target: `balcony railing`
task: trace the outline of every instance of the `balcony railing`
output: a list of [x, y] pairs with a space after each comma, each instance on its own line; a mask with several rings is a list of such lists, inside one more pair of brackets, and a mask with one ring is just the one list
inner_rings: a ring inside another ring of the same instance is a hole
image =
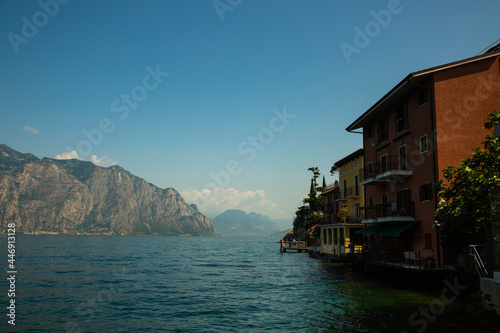
[[323, 224], [327, 224], [348, 223], [358, 223], [362, 220], [364, 219], [364, 214], [365, 213], [361, 212], [357, 215], [342, 216], [339, 214], [326, 214], [324, 215]]
[[345, 223], [354, 223], [358, 222], [363, 219], [364, 219], [364, 212], [362, 211], [360, 211], [358, 215], [350, 215], [345, 217]]
[[363, 185], [368, 184], [374, 182], [386, 182], [390, 181], [395, 178], [408, 177], [412, 175], [413, 171], [408, 168], [408, 162], [406, 158], [401, 158], [398, 156], [390, 156], [384, 155], [375, 163], [370, 163], [366, 165], [363, 171]]
[[380, 204], [376, 205], [371, 208], [365, 208], [365, 219], [384, 219], [388, 220], [397, 219], [413, 220], [415, 216], [414, 202], [409, 203], [404, 205], [404, 204], [394, 202], [392, 203], [384, 204]]
[[361, 190], [360, 186], [351, 186], [353, 187], [348, 187], [341, 189], [341, 199], [347, 199], [353, 197], [357, 197], [361, 195]]

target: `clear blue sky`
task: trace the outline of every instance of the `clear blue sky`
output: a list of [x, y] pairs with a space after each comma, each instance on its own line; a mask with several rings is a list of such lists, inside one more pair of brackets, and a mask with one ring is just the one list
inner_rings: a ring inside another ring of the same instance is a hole
[[[500, 38], [500, 2], [493, 0], [413, 1], [235, 0], [212, 0], [142, 1], [85, 1], [69, 0], [0, 1], [0, 142], [22, 152], [30, 152], [40, 157], [77, 157], [104, 165], [117, 164], [161, 188], [172, 187], [181, 192], [189, 203], [202, 188], [208, 195], [201, 210], [210, 217], [231, 207], [291, 219], [309, 189], [310, 167], [318, 166], [330, 184], [335, 179], [328, 173], [333, 163], [362, 146], [361, 136], [345, 132], [346, 127], [410, 72], [473, 56]], [[218, 184], [211, 175], [218, 175]]]

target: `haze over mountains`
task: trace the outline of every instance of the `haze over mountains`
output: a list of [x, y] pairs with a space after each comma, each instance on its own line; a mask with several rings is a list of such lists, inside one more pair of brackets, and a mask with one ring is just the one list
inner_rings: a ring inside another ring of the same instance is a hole
[[40, 159], [32, 154], [24, 154], [16, 151], [5, 145], [0, 145], [0, 227], [6, 231], [8, 223], [15, 223], [17, 232], [34, 233], [50, 232], [59, 233], [94, 233], [128, 235], [142, 234], [147, 235], [189, 235], [212, 236], [218, 235], [214, 226], [204, 215], [200, 213], [195, 205], [188, 205], [177, 191], [172, 188], [161, 189], [130, 173], [119, 166], [99, 167], [90, 162], [75, 160], [59, 160], [47, 158]]
[[265, 237], [282, 231], [287, 228], [289, 231], [292, 227], [291, 221], [281, 219], [277, 220], [274, 220], [264, 215], [252, 212], [248, 214], [241, 210], [227, 210], [211, 220], [221, 236], [252, 236]]

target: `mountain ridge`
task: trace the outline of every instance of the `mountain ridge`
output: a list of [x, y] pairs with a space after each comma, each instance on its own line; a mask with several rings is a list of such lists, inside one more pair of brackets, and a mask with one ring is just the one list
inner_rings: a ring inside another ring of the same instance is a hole
[[173, 188], [162, 189], [132, 174], [120, 166], [101, 167], [90, 162], [73, 159], [61, 160], [46, 158], [41, 159], [30, 153], [24, 154], [2, 144], [0, 150], [0, 227], [5, 230], [8, 223], [14, 222], [18, 232], [33, 233], [67, 233], [71, 234], [88, 233], [127, 235], [185, 235], [218, 236], [217, 231], [208, 218], [199, 212], [195, 206], [187, 204], [179, 193]]
[[281, 231], [284, 229], [274, 220], [263, 214], [253, 212], [247, 213], [241, 210], [235, 209], [229, 209], [224, 212], [211, 219], [211, 220], [221, 236], [237, 236], [266, 237], [270, 235]]

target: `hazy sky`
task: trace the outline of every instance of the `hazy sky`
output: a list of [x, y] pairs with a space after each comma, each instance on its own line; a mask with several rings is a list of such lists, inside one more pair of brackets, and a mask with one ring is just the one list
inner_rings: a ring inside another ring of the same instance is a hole
[[329, 184], [335, 180], [328, 172], [334, 163], [362, 146], [361, 135], [346, 133], [346, 127], [411, 72], [476, 55], [500, 37], [500, 0], [415, 1], [265, 0], [88, 1], [67, 0], [0, 1], [0, 142], [22, 152], [30, 152], [39, 157], [78, 158], [107, 166], [115, 163], [161, 188], [173, 187], [210, 217], [227, 209], [236, 208], [291, 219], [309, 190], [312, 166], [318, 166]]

